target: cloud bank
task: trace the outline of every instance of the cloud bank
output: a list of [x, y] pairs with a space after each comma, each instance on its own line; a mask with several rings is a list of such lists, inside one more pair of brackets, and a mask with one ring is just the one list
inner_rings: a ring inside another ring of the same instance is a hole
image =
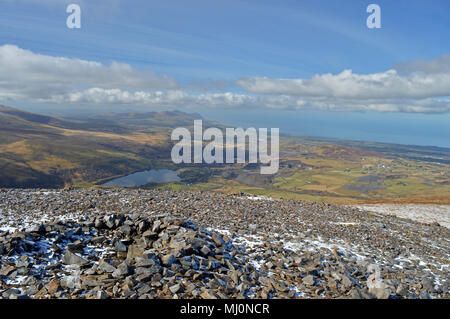
[[[101, 105], [110, 104], [131, 104], [147, 106], [178, 108], [178, 109], [202, 107], [233, 108], [307, 109], [346, 111], [409, 112], [418, 113], [446, 113], [450, 111], [450, 55], [444, 55], [432, 61], [421, 60], [395, 65], [393, 69], [384, 72], [369, 74], [355, 74], [349, 69], [337, 74], [319, 74], [303, 79], [282, 79], [262, 77], [247, 78], [236, 81], [242, 92], [225, 92], [226, 83], [201, 83], [201, 85], [181, 85], [169, 75], [159, 75], [152, 71], [144, 71], [135, 69], [128, 64], [113, 62], [107, 65], [98, 62], [64, 57], [56, 57], [38, 54], [12, 45], [2, 45], [0, 49], [0, 102], [14, 101], [31, 101], [48, 103]], [[214, 87], [220, 92], [209, 92]]]
[[67, 93], [77, 88], [96, 87], [107, 88], [116, 87], [132, 89], [144, 88], [149, 89], [172, 89], [178, 86], [174, 79], [164, 75], [160, 76], [151, 71], [141, 71], [133, 69], [130, 65], [121, 63], [113, 62], [108, 66], [96, 62], [64, 57], [55, 57], [38, 54], [25, 50], [13, 45], [2, 45], [0, 49], [0, 98], [15, 98], [46, 99], [55, 94]]
[[345, 70], [338, 74], [320, 74], [307, 79], [278, 79], [263, 77], [241, 79], [236, 82], [246, 91], [254, 94], [269, 95], [285, 95], [298, 98], [298, 102], [305, 108], [329, 110], [342, 110], [392, 112], [434, 113], [446, 113], [450, 111], [450, 55], [445, 55], [431, 61], [421, 60], [396, 65], [396, 69], [392, 69], [385, 72], [370, 74], [356, 74], [349, 70]]
[[239, 80], [238, 82], [246, 91], [261, 94], [287, 94], [297, 96], [354, 99], [416, 98], [425, 98], [450, 95], [450, 72], [431, 73], [419, 72], [415, 72], [406, 76], [400, 76], [396, 70], [390, 70], [385, 72], [372, 74], [355, 74], [350, 70], [346, 70], [336, 75], [330, 74], [316, 75], [309, 79], [286, 79], [252, 78]]

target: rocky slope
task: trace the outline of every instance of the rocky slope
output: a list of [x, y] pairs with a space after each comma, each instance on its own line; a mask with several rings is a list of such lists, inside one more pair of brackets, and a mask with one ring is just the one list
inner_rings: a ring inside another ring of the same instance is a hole
[[132, 190], [37, 190], [0, 190], [0, 297], [5, 298], [448, 298], [450, 242], [450, 230], [437, 224], [426, 224], [396, 217], [379, 215], [348, 207], [297, 201], [203, 193]]

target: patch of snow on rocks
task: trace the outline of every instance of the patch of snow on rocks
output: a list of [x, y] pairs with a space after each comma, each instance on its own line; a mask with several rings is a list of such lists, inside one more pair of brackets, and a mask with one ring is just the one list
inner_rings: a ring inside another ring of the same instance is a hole
[[392, 215], [424, 223], [438, 223], [445, 227], [450, 228], [450, 205], [442, 205], [420, 204], [374, 204], [372, 205], [362, 205], [354, 206], [360, 209], [368, 211], [372, 211], [387, 215]]

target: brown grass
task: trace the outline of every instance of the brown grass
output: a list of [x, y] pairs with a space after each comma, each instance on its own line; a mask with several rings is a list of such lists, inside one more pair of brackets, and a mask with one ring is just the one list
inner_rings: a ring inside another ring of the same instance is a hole
[[71, 129], [55, 128], [58, 130], [65, 136], [73, 136], [94, 137], [110, 139], [119, 140], [125, 140], [133, 142], [140, 144], [156, 146], [166, 145], [164, 144], [168, 142], [169, 136], [166, 134], [149, 134], [138, 132], [129, 135], [112, 133], [78, 130]]

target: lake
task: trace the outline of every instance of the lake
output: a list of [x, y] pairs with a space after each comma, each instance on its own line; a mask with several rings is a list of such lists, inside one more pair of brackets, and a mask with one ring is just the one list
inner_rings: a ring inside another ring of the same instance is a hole
[[178, 172], [176, 171], [165, 169], [161, 169], [159, 170], [149, 170], [135, 173], [122, 177], [107, 182], [101, 185], [106, 186], [131, 187], [136, 187], [145, 185], [151, 183], [158, 183], [177, 182], [182, 180], [178, 175]]

